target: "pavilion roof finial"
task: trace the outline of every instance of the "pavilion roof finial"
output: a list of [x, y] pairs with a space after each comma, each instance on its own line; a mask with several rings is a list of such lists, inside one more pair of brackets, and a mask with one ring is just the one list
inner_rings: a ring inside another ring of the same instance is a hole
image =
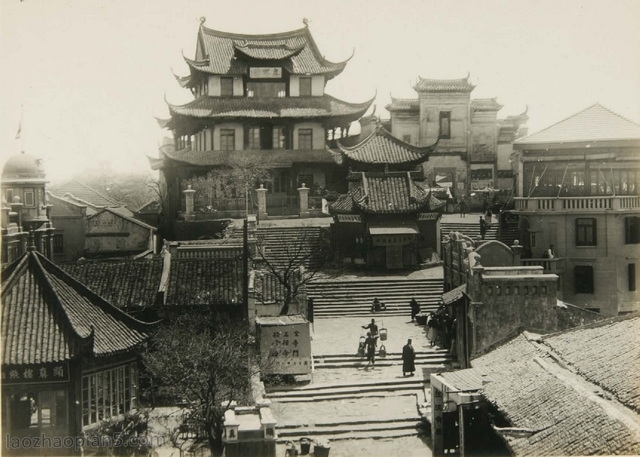
[[310, 23], [309, 19], [305, 18], [304, 17], [302, 21], [306, 28], [307, 27], [309, 26], [309, 21]]
[[201, 16], [199, 19], [201, 26], [205, 26], [204, 25], [206, 21], [206, 17], [205, 16]]

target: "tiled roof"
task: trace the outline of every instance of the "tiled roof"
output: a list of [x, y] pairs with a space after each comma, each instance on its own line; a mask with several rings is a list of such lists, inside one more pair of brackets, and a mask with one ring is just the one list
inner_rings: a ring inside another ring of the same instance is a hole
[[61, 264], [60, 267], [69, 274], [84, 284], [93, 291], [118, 307], [125, 309], [138, 306], [150, 306], [155, 304], [161, 278], [163, 266], [161, 259], [137, 259], [139, 260], [97, 261], [91, 261], [83, 263]]
[[599, 104], [594, 104], [584, 110], [529, 136], [516, 140], [514, 144], [523, 146], [550, 143], [565, 143], [578, 142], [628, 140], [640, 140], [640, 125], [625, 118]]
[[147, 339], [151, 327], [130, 317], [71, 277], [36, 251], [28, 251], [15, 266], [3, 273], [2, 308], [2, 363], [8, 365], [32, 364], [54, 362], [72, 359], [88, 352], [98, 357], [130, 350]]
[[376, 164], [391, 165], [408, 164], [415, 165], [428, 159], [428, 154], [436, 149], [437, 141], [430, 146], [422, 147], [413, 146], [398, 139], [380, 125], [378, 125], [376, 129], [366, 138], [355, 146], [349, 147], [345, 147], [338, 142], [338, 146], [344, 157], [343, 162], [354, 162], [358, 164]]
[[416, 91], [420, 92], [424, 91], [429, 92], [470, 92], [476, 87], [469, 82], [469, 74], [467, 77], [459, 79], [425, 79], [419, 76], [419, 80], [414, 87]]
[[124, 219], [132, 223], [140, 226], [146, 229], [152, 230], [156, 231], [156, 228], [139, 220], [134, 218], [129, 215], [130, 211], [127, 212], [121, 211], [121, 208], [105, 208], [91, 215], [86, 219], [91, 219], [97, 217], [101, 214], [105, 212], [111, 213]]
[[242, 261], [239, 257], [227, 259], [172, 259], [165, 301], [168, 306], [202, 305], [242, 303]]
[[57, 195], [63, 197], [67, 194], [70, 194], [77, 199], [81, 200], [95, 206], [104, 207], [113, 207], [124, 206], [124, 204], [74, 179], [62, 184], [50, 186], [50, 190]]
[[250, 150], [228, 151], [194, 151], [187, 149], [176, 151], [166, 149], [161, 154], [165, 156], [161, 159], [149, 158], [151, 165], [153, 169], [161, 169], [165, 164], [164, 157], [179, 162], [202, 166], [217, 166], [237, 163], [237, 159], [255, 161], [274, 167], [289, 167], [294, 163], [336, 163], [330, 151], [325, 149], [303, 150]]
[[233, 58], [240, 53], [254, 59], [283, 60], [279, 64], [291, 74], [324, 74], [331, 78], [342, 72], [347, 62], [334, 63], [325, 59], [320, 52], [307, 27], [282, 33], [257, 35], [221, 32], [201, 26], [198, 38], [199, 45], [205, 56], [205, 60], [197, 61], [185, 58], [188, 64], [196, 70], [214, 74], [247, 74], [249, 65], [242, 59]]
[[478, 111], [499, 111], [503, 106], [498, 103], [496, 98], [484, 98], [482, 99], [475, 99], [471, 100], [471, 109]]
[[396, 111], [419, 111], [420, 107], [419, 100], [417, 99], [411, 99], [397, 98], [391, 97], [392, 102], [386, 106], [386, 109], [391, 112]]
[[466, 283], [459, 286], [443, 294], [442, 293], [442, 298], [443, 304], [447, 305], [452, 303], [462, 297], [464, 292], [466, 292]]
[[640, 454], [640, 425], [636, 419], [628, 419], [638, 413], [608, 399], [607, 395], [598, 395], [592, 391], [600, 386], [611, 393], [626, 406], [637, 407], [637, 380], [640, 373], [638, 336], [640, 317], [629, 318], [620, 318], [543, 337], [536, 343], [529, 341], [525, 335], [519, 335], [490, 352], [473, 360], [471, 369], [440, 375], [458, 389], [471, 391], [479, 390], [485, 397], [519, 433], [510, 433], [508, 429], [499, 431], [515, 455], [593, 455]]
[[[306, 97], [222, 97], [202, 96], [184, 105], [178, 105], [168, 104], [171, 114], [202, 118], [213, 119], [242, 117], [259, 119], [284, 118], [306, 118], [310, 119], [344, 117], [350, 120], [356, 120], [364, 114], [373, 102], [373, 98], [362, 103], [349, 103], [326, 94], [322, 96]], [[172, 128], [174, 120], [168, 122], [167, 127]]]
[[386, 174], [374, 173], [362, 173], [362, 179], [360, 185], [341, 197], [329, 207], [332, 213], [338, 213], [350, 212], [357, 208], [365, 213], [392, 214], [416, 212], [422, 210], [431, 210], [436, 209], [431, 206], [440, 202], [433, 199], [429, 192], [426, 192], [413, 181], [408, 173], [390, 173]]
[[640, 413], [640, 316], [627, 319], [608, 322], [603, 325], [595, 325], [588, 328], [580, 328], [543, 338], [544, 342], [556, 352], [560, 354], [563, 360], [579, 371], [581, 375], [590, 381], [601, 386], [611, 393], [616, 396], [617, 400]]

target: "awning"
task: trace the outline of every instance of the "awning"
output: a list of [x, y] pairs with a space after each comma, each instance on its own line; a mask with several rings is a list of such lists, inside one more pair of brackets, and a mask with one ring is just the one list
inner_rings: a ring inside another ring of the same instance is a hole
[[416, 222], [408, 222], [403, 224], [395, 223], [397, 224], [389, 223], [383, 224], [379, 223], [375, 223], [369, 224], [369, 233], [372, 235], [414, 235], [419, 233]]

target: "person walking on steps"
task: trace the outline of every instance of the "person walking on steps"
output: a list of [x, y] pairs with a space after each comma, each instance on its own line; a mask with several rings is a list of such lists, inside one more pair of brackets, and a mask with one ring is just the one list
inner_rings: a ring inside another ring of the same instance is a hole
[[486, 233], [487, 229], [487, 225], [485, 220], [481, 215], [479, 221], [480, 227], [480, 231], [481, 239], [484, 240], [485, 238]]
[[376, 337], [378, 336], [378, 326], [375, 322], [375, 319], [371, 319], [371, 321], [368, 325], [364, 326], [361, 327], [364, 329], [368, 329], [371, 336]]
[[415, 297], [413, 297], [410, 302], [411, 314], [411, 319], [412, 323], [415, 320], [416, 316], [420, 311], [420, 306]]
[[414, 376], [415, 368], [415, 351], [412, 345], [412, 340], [409, 338], [407, 344], [403, 348], [402, 356], [403, 364], [403, 377], [406, 373], [410, 373], [410, 376]]
[[466, 213], [468, 210], [467, 203], [465, 197], [461, 197], [459, 204], [459, 208], [460, 216], [461, 218], [465, 218]]
[[373, 336], [371, 332], [367, 332], [367, 338], [365, 342], [367, 359], [368, 362], [366, 367], [375, 367], [375, 356], [378, 336]]

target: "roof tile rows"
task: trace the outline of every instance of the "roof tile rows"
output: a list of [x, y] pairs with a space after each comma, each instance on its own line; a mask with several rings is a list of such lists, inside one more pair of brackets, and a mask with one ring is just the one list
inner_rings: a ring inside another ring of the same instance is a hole
[[361, 164], [373, 164], [396, 165], [402, 164], [413, 165], [426, 161], [429, 153], [435, 150], [437, 142], [432, 145], [424, 147], [413, 146], [398, 139], [385, 129], [379, 125], [369, 136], [355, 146], [349, 147], [342, 146], [338, 141], [338, 147], [347, 160]]
[[90, 204], [101, 207], [117, 207], [124, 206], [124, 204], [76, 180], [71, 180], [67, 182], [56, 186], [51, 186], [50, 190], [56, 195], [64, 197], [66, 194], [70, 194], [74, 197]]
[[616, 396], [620, 402], [634, 409], [640, 414], [640, 346], [640, 316], [638, 318], [616, 322], [601, 326], [566, 332], [557, 335], [544, 338], [544, 342], [562, 356], [563, 360], [579, 371], [581, 375], [590, 381], [601, 386]]
[[198, 70], [216, 74], [246, 74], [248, 70], [248, 64], [234, 57], [238, 51], [252, 58], [274, 60], [287, 59], [281, 65], [292, 74], [326, 74], [334, 76], [340, 73], [346, 66], [346, 62], [336, 63], [330, 62], [323, 58], [312, 37], [307, 27], [283, 33], [259, 35], [252, 35], [222, 32], [207, 28], [203, 26], [200, 30], [199, 37], [204, 53], [209, 58], [201, 63], [186, 59], [189, 64]]
[[511, 434], [507, 430], [501, 433], [515, 455], [535, 455], [640, 454], [640, 427], [623, 419], [622, 406], [595, 395], [589, 383], [599, 385], [614, 395], [617, 401], [637, 412], [637, 382], [640, 372], [639, 362], [640, 356], [637, 336], [640, 332], [640, 316], [620, 318], [543, 337], [539, 340], [552, 350], [554, 358], [559, 358], [569, 369], [576, 370], [575, 374], [556, 363], [544, 348], [529, 341], [524, 335], [520, 335], [492, 351], [472, 361], [473, 368], [440, 375], [458, 388], [471, 391], [481, 390], [486, 399], [507, 419], [512, 427], [530, 431], [526, 433]]
[[242, 299], [242, 262], [240, 257], [233, 259], [172, 259], [165, 301], [168, 306], [175, 306], [241, 303]]
[[374, 99], [361, 103], [351, 103], [343, 101], [326, 94], [322, 96], [306, 97], [224, 97], [202, 96], [184, 105], [175, 105], [169, 104], [170, 111], [174, 114], [204, 118], [227, 118], [231, 117], [266, 118], [278, 117], [283, 118], [319, 118], [345, 116], [353, 120], [362, 116], [370, 106]]
[[445, 92], [443, 91], [452, 92], [470, 92], [476, 87], [469, 82], [469, 76], [459, 79], [426, 79], [419, 77], [419, 80], [414, 87], [415, 90], [419, 92]]
[[499, 111], [503, 106], [498, 103], [496, 98], [484, 98], [482, 99], [475, 99], [471, 100], [471, 108], [476, 111]]
[[56, 362], [81, 356], [86, 349], [97, 357], [129, 350], [147, 339], [151, 327], [130, 317], [71, 277], [36, 251], [28, 251], [18, 262], [18, 264], [3, 272], [2, 309], [2, 336], [3, 364], [11, 365]]
[[391, 97], [392, 101], [389, 105], [386, 106], [386, 109], [391, 112], [394, 111], [419, 111], [420, 107], [419, 99], [415, 99], [397, 98]]
[[138, 260], [94, 261], [85, 263], [61, 264], [61, 268], [110, 302], [124, 309], [137, 306], [152, 306], [156, 300], [160, 283], [163, 267], [161, 259], [140, 259]]
[[640, 125], [625, 118], [599, 104], [595, 104], [571, 116], [538, 132], [517, 140], [514, 144], [527, 145], [533, 145], [543, 143], [561, 143], [615, 140], [640, 140]]

